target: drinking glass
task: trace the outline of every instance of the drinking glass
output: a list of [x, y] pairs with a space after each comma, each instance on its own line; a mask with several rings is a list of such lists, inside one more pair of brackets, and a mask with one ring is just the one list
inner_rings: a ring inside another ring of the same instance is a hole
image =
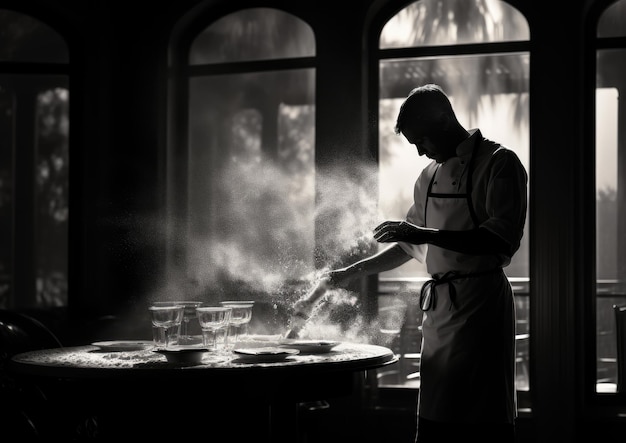
[[[183, 305], [184, 307], [183, 319], [181, 325], [181, 329], [179, 339], [179, 344], [191, 344], [198, 343], [199, 338], [189, 330], [196, 322], [190, 322], [196, 318], [196, 308], [202, 305], [202, 301], [159, 301], [152, 304], [158, 306], [162, 306]], [[195, 332], [200, 333], [196, 328]]]
[[244, 331], [251, 319], [254, 302], [250, 301], [223, 301], [219, 303], [224, 307], [228, 307], [231, 308], [230, 324], [228, 333], [226, 337], [228, 347], [232, 349], [239, 339], [242, 329]]
[[[184, 310], [184, 306], [175, 304], [162, 306], [152, 305], [148, 308], [151, 313], [151, 318], [153, 327], [156, 328], [155, 335], [155, 343], [158, 347], [162, 347], [159, 338], [163, 337], [163, 346], [167, 349], [175, 337], [177, 338], [183, 318]], [[175, 330], [175, 334], [171, 332]]]
[[228, 327], [231, 316], [231, 308], [220, 306], [200, 306], [196, 308], [196, 315], [202, 331], [203, 341], [203, 345], [213, 350], [217, 349], [217, 337], [218, 331]]

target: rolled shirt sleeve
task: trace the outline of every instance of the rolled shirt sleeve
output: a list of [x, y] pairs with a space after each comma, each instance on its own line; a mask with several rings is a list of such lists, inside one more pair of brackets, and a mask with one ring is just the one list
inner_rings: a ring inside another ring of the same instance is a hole
[[504, 147], [493, 154], [491, 166], [487, 172], [489, 176], [486, 182], [486, 198], [476, 200], [485, 202], [486, 219], [479, 225], [502, 238], [510, 245], [510, 257], [518, 250], [523, 234], [527, 209], [527, 174], [517, 155]]

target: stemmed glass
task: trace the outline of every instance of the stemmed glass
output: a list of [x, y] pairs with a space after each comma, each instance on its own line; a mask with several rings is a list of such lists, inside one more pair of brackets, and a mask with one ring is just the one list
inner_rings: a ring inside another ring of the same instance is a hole
[[156, 306], [167, 306], [180, 305], [184, 306], [184, 310], [179, 340], [182, 344], [193, 343], [194, 341], [192, 336], [190, 335], [189, 328], [190, 321], [196, 317], [196, 308], [203, 303], [199, 301], [162, 301], [160, 302], [154, 302], [153, 305]]
[[231, 316], [231, 309], [227, 307], [203, 306], [196, 307], [196, 315], [202, 331], [203, 341], [203, 346], [213, 349], [217, 349], [217, 333], [220, 329], [224, 329], [228, 327]]
[[184, 305], [169, 305], [161, 306], [153, 305], [149, 307], [151, 313], [152, 325], [155, 327], [163, 330], [164, 346], [168, 349], [170, 342], [170, 329], [174, 327], [179, 328], [181, 324], [184, 312]]
[[249, 301], [223, 301], [219, 303], [223, 306], [231, 308], [230, 326], [234, 333], [229, 332], [226, 338], [228, 340], [232, 339], [232, 343], [229, 343], [229, 347], [235, 346], [241, 334], [241, 330], [244, 330], [250, 321], [252, 316], [252, 309], [255, 302]]

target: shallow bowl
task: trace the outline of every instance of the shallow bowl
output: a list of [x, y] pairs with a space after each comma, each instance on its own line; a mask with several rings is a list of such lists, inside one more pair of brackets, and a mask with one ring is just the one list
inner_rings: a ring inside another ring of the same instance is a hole
[[173, 363], [200, 363], [207, 352], [209, 352], [207, 348], [201, 347], [176, 346], [165, 349], [163, 348], [153, 350], [165, 356], [168, 362]]

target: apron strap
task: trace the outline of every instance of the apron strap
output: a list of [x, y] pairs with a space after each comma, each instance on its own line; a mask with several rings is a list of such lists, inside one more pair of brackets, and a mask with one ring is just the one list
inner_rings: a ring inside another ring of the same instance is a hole
[[455, 307], [456, 295], [456, 289], [453, 281], [462, 278], [473, 278], [490, 274], [500, 273], [503, 268], [495, 268], [490, 270], [466, 273], [459, 273], [456, 271], [449, 271], [441, 275], [434, 275], [433, 278], [425, 282], [421, 289], [419, 297], [419, 304], [422, 311], [434, 310], [436, 308], [437, 298], [436, 287], [443, 284], [447, 284], [449, 289], [450, 305], [449, 310]]
[[468, 166], [468, 172], [466, 188], [468, 206], [470, 215], [475, 227], [477, 228], [480, 226], [480, 222], [476, 214], [473, 203], [472, 198], [473, 180], [474, 159], [479, 147], [482, 137], [477, 136], [475, 142], [470, 159]]
[[427, 189], [426, 200], [424, 206], [424, 221], [426, 224], [428, 205], [428, 196], [436, 196], [460, 198], [464, 197], [467, 199], [469, 214], [476, 229], [480, 226], [480, 222], [477, 216], [473, 205], [472, 196], [472, 191], [473, 185], [472, 181], [473, 175], [474, 159], [483, 138], [477, 133], [467, 169], [466, 190], [465, 194], [436, 194], [431, 192], [434, 184], [436, 175], [441, 164], [438, 164], [431, 178]]

